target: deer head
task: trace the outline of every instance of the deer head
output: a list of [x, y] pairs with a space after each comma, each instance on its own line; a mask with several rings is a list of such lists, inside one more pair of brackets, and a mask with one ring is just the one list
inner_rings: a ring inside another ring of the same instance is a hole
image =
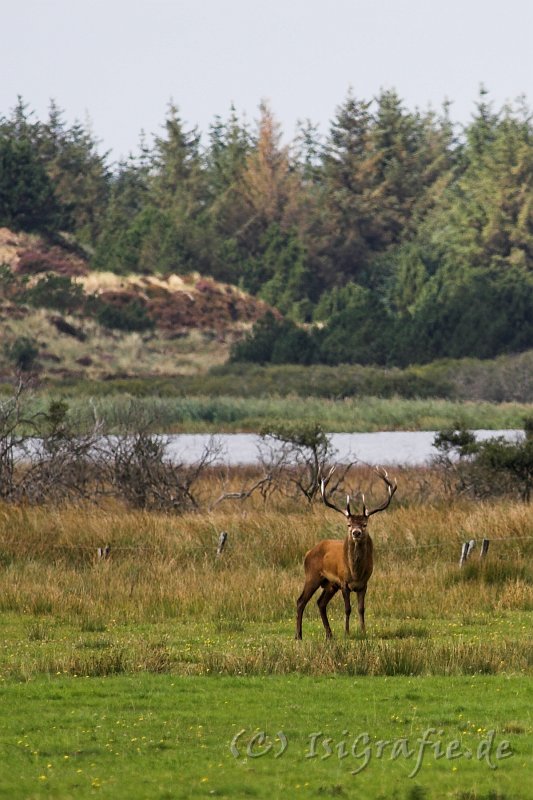
[[346, 507], [344, 510], [335, 505], [329, 500], [326, 492], [327, 486], [336, 468], [332, 467], [326, 477], [321, 479], [320, 484], [321, 495], [326, 506], [343, 514], [346, 518], [348, 526], [348, 535], [356, 540], [363, 536], [366, 532], [368, 520], [370, 516], [387, 508], [397, 488], [397, 483], [390, 480], [386, 471], [380, 467], [376, 468], [375, 471], [387, 485], [388, 495], [384, 503], [370, 511], [365, 504], [364, 494], [361, 494], [362, 506], [362, 514], [353, 514], [350, 505], [351, 499], [348, 493], [346, 500]]

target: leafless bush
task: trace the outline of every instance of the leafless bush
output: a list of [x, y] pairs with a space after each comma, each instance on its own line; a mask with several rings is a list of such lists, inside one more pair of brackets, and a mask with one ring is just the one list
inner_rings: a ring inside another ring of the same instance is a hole
[[136, 508], [164, 510], [180, 512], [199, 508], [199, 501], [196, 492], [199, 479], [220, 454], [220, 446], [215, 438], [211, 439], [198, 460], [190, 466], [172, 461], [167, 452], [168, 442], [166, 438], [150, 432], [153, 423], [133, 402], [122, 424], [123, 436], [108, 436], [96, 414], [88, 427], [75, 419], [64, 401], [53, 401], [45, 411], [36, 411], [28, 382], [20, 381], [9, 398], [0, 402], [0, 499], [10, 502], [57, 503], [79, 499], [94, 500], [112, 495]]
[[138, 430], [134, 433], [108, 440], [107, 453], [107, 469], [110, 481], [117, 495], [125, 499], [132, 507], [145, 509], [181, 512], [198, 509], [199, 503], [195, 489], [202, 474], [217, 458], [220, 453], [220, 447], [214, 437], [207, 444], [199, 460], [190, 466], [172, 461], [168, 455], [168, 441], [166, 437], [153, 434], [145, 430]]
[[105, 452], [105, 470], [110, 487], [115, 495], [125, 500], [134, 508], [182, 512], [199, 508], [201, 502], [197, 493], [198, 480], [220, 455], [221, 448], [217, 439], [212, 436], [196, 463], [186, 465], [169, 457], [169, 437], [153, 433], [156, 422], [151, 413], [132, 401], [118, 421], [120, 436], [106, 437]]
[[82, 431], [76, 421], [69, 416], [67, 404], [53, 401], [45, 411], [37, 410], [33, 407], [30, 383], [20, 379], [14, 390], [12, 396], [0, 402], [0, 498], [6, 501], [21, 501], [33, 503], [62, 501], [68, 499], [93, 496], [97, 493], [98, 474], [98, 444], [102, 431], [102, 425], [96, 418], [90, 430]]
[[12, 396], [0, 401], [0, 499], [7, 501], [12, 500], [17, 491], [17, 467], [23, 456], [27, 445], [28, 435], [37, 430], [37, 424], [36, 415], [29, 414], [24, 406], [24, 393], [27, 385], [20, 379], [13, 392]]
[[[319, 423], [303, 423], [295, 425], [280, 423], [266, 428], [261, 432], [262, 442], [260, 446], [260, 461], [266, 474], [270, 474], [272, 483], [281, 492], [290, 496], [304, 496], [309, 503], [313, 502], [319, 493], [320, 479], [334, 459], [337, 451], [332, 447], [330, 438], [324, 431]], [[333, 490], [340, 487], [353, 462], [338, 467]]]
[[247, 482], [243, 483], [240, 490], [232, 491], [228, 491], [226, 486], [229, 481], [229, 476], [226, 470], [226, 474], [222, 479], [224, 488], [221, 494], [210, 506], [211, 511], [220, 503], [227, 500], [238, 500], [243, 501], [248, 499], [256, 493], [260, 494], [265, 504], [272, 493], [276, 490], [276, 486], [273, 473], [268, 472], [262, 475], [251, 483]]
[[100, 496], [106, 492], [105, 477], [101, 463], [101, 441], [103, 430], [103, 423], [96, 416], [88, 430], [83, 430], [80, 425], [69, 413], [67, 404], [62, 402], [52, 402], [46, 412], [41, 415], [39, 441], [34, 443], [27, 467], [22, 473], [20, 484], [20, 495], [26, 500], [33, 503], [52, 502], [61, 502], [74, 499], [92, 499]]

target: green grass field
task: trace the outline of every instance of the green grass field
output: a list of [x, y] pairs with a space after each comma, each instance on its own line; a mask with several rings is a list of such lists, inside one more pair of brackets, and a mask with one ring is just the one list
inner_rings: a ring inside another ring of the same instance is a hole
[[[343, 637], [343, 603], [336, 597], [329, 606], [335, 639], [327, 643], [314, 601], [304, 616], [304, 641], [294, 641], [295, 600], [302, 586], [302, 555], [319, 538], [344, 535], [342, 521], [321, 505], [305, 511], [296, 505], [266, 509], [257, 501], [204, 515], [169, 515], [87, 507], [56, 508], [0, 506], [0, 797], [9, 799], [102, 797], [127, 798], [225, 797], [230, 798], [319, 797], [480, 800], [526, 800], [533, 797], [533, 642], [530, 631], [533, 606], [533, 517], [527, 505], [508, 502], [418, 504], [402, 472], [405, 507], [398, 504], [371, 519], [377, 559], [367, 598], [367, 637], [361, 638], [354, 618], [350, 639]], [[493, 541], [485, 564], [476, 559], [461, 570], [457, 566], [461, 541], [487, 533]], [[213, 556], [219, 530], [229, 530], [228, 546], [219, 562]], [[95, 560], [95, 546], [111, 543], [111, 559]]]
[[11, 682], [0, 687], [3, 717], [0, 741], [0, 794], [7, 798], [78, 798], [82, 797], [145, 798], [280, 798], [360, 797], [379, 798], [514, 798], [531, 798], [533, 727], [533, 682], [517, 677], [414, 678], [312, 677], [303, 676], [188, 678], [164, 675], [141, 674], [100, 678], [38, 678], [28, 683]]

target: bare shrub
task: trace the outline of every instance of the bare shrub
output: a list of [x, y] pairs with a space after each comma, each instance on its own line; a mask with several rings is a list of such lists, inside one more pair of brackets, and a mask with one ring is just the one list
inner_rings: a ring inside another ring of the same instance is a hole
[[248, 482], [242, 483], [239, 489], [231, 491], [227, 488], [230, 478], [229, 470], [225, 468], [222, 478], [223, 491], [215, 501], [209, 506], [211, 511], [220, 503], [227, 500], [238, 500], [243, 501], [249, 499], [256, 493], [261, 496], [265, 505], [270, 496], [276, 489], [274, 480], [274, 476], [271, 472], [267, 472], [256, 479], [252, 483]]
[[190, 466], [173, 461], [168, 454], [168, 438], [151, 432], [154, 421], [133, 403], [122, 421], [123, 436], [107, 437], [106, 452], [106, 469], [109, 481], [116, 495], [124, 499], [134, 508], [182, 512], [199, 508], [199, 502], [194, 489], [201, 476], [217, 459], [220, 454], [220, 445], [214, 436], [210, 439], [198, 461]]
[[211, 439], [196, 464], [186, 465], [172, 461], [167, 453], [168, 439], [150, 432], [154, 422], [133, 403], [129, 409], [127, 419], [122, 420], [123, 435], [115, 436], [106, 435], [103, 424], [95, 414], [89, 425], [74, 417], [64, 401], [52, 401], [45, 411], [34, 411], [29, 384], [20, 380], [11, 398], [0, 402], [0, 499], [11, 502], [56, 503], [82, 499], [94, 501], [112, 495], [135, 508], [181, 512], [199, 508], [196, 487], [201, 476], [220, 455], [220, 446], [215, 438]]
[[63, 402], [52, 402], [46, 411], [34, 410], [29, 382], [20, 379], [12, 396], [0, 402], [0, 498], [6, 501], [21, 501], [33, 503], [54, 502], [93, 497], [99, 493], [98, 445], [102, 432], [102, 425], [96, 417], [88, 430], [83, 431], [79, 423], [69, 413], [68, 405]]
[[16, 472], [18, 463], [24, 452], [28, 436], [27, 430], [31, 432], [36, 430], [36, 422], [35, 415], [29, 414], [24, 406], [24, 393], [27, 387], [23, 380], [19, 380], [13, 392], [12, 396], [0, 401], [0, 499], [7, 501], [15, 499], [17, 484]]
[[21, 477], [19, 491], [21, 497], [32, 503], [52, 502], [56, 503], [78, 499], [88, 500], [99, 496], [105, 492], [105, 482], [100, 463], [101, 459], [100, 446], [103, 429], [103, 423], [95, 416], [88, 430], [83, 430], [78, 420], [73, 418], [66, 403], [62, 401], [52, 401], [46, 412], [40, 415], [39, 440], [32, 449], [28, 465]]
[[[271, 476], [279, 491], [290, 496], [300, 496], [302, 493], [309, 503], [313, 502], [318, 495], [321, 475], [325, 473], [336, 453], [329, 436], [318, 422], [291, 424], [279, 422], [261, 430], [260, 461], [266, 474]], [[353, 461], [339, 469], [335, 479], [333, 490], [339, 488]]]

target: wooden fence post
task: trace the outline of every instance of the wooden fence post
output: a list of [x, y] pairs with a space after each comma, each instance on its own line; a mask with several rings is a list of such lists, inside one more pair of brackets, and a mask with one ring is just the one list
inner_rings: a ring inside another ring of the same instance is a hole
[[227, 541], [228, 536], [227, 532], [223, 531], [220, 534], [216, 553], [216, 557], [219, 558], [221, 555]]
[[489, 539], [484, 538], [482, 541], [481, 549], [480, 554], [480, 559], [484, 559], [486, 557], [489, 547], [490, 542]]

